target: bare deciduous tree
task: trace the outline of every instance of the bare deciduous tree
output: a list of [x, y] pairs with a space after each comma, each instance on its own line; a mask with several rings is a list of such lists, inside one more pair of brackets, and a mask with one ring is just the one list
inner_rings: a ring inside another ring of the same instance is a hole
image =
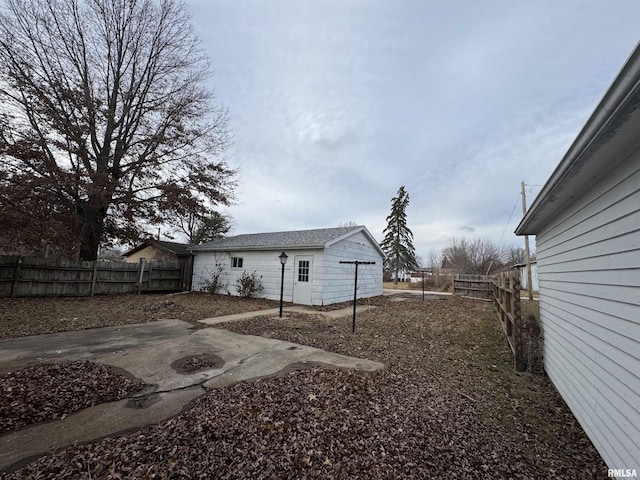
[[192, 214], [182, 217], [176, 217], [174, 221], [177, 231], [182, 234], [186, 235], [188, 242], [192, 244], [199, 244], [223, 237], [231, 230], [232, 224], [231, 216], [214, 211], [204, 218], [199, 218]]
[[434, 249], [431, 249], [429, 253], [426, 266], [430, 268], [434, 271], [440, 268], [442, 263], [442, 255]]
[[505, 249], [505, 260], [508, 264], [512, 265], [517, 264], [521, 264], [525, 262], [525, 249], [521, 247], [516, 247], [512, 245]]
[[352, 220], [349, 221], [345, 222], [340, 222], [338, 225], [339, 229], [341, 227], [356, 227], [360, 225], [356, 222]]
[[[213, 93], [204, 85], [210, 74], [209, 64], [195, 36], [183, 5], [173, 0], [4, 0], [0, 13], [0, 181], [16, 190], [37, 188], [37, 204], [53, 203], [55, 212], [36, 212], [28, 221], [37, 223], [52, 214], [69, 233], [77, 256], [95, 260], [100, 243], [111, 238], [134, 240], [147, 224], [162, 224], [176, 212], [205, 217], [212, 205], [229, 203], [233, 192], [235, 172], [219, 157], [229, 142], [226, 110], [212, 106]], [[3, 209], [13, 200], [4, 198]]]
[[488, 275], [492, 269], [502, 265], [502, 254], [499, 247], [491, 240], [484, 238], [482, 239], [476, 239], [470, 242], [471, 252], [471, 263], [475, 274]]
[[468, 240], [464, 238], [454, 238], [449, 239], [448, 246], [444, 248], [442, 252], [443, 263], [446, 261], [448, 267], [459, 273], [472, 274], [480, 274], [485, 275], [493, 268], [501, 266], [503, 256], [498, 246], [489, 239], [482, 239]]

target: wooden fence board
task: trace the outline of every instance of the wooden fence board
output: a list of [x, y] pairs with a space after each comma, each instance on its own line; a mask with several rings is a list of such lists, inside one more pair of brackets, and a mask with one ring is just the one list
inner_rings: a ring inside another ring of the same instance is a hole
[[45, 259], [34, 257], [0, 256], [0, 296], [23, 297], [46, 296], [87, 296], [105, 294], [117, 294], [146, 291], [175, 291], [186, 290], [187, 283], [184, 278], [184, 265], [179, 262], [126, 263], [122, 262], [82, 262], [76, 263], [59, 259]]
[[457, 295], [491, 300], [493, 289], [491, 283], [491, 277], [482, 275], [458, 274], [453, 274], [453, 294]]
[[523, 352], [522, 319], [520, 300], [520, 280], [517, 271], [508, 271], [494, 276], [491, 281], [493, 290], [493, 299], [497, 317], [507, 338], [510, 347], [514, 356], [514, 362], [516, 371], [524, 371], [526, 368], [526, 363]]

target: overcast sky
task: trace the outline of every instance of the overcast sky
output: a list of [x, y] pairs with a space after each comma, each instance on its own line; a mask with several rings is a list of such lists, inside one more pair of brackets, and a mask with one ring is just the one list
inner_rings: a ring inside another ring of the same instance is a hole
[[529, 206], [639, 41], [640, 1], [553, 1], [247, 0], [187, 0], [195, 28], [211, 60], [214, 75], [211, 81], [218, 103], [228, 107], [235, 145], [228, 151], [228, 164], [240, 170], [236, 205], [226, 210], [234, 217], [233, 234], [332, 227], [351, 220], [364, 225], [380, 241], [393, 196], [402, 184], [409, 193], [408, 224], [414, 234], [417, 254], [426, 257], [432, 249], [439, 251], [451, 237], [487, 237], [503, 245], [524, 245], [513, 232], [522, 215], [519, 193], [521, 180], [526, 181]]

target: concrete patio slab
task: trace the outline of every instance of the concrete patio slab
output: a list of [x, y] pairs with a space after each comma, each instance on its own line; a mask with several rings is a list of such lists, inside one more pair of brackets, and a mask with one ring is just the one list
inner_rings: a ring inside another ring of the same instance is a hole
[[124, 351], [142, 347], [146, 345], [154, 345], [189, 335], [194, 329], [193, 325], [179, 320], [159, 320], [154, 322], [74, 331], [6, 339], [0, 339], [0, 372], [5, 372], [24, 367], [32, 363], [48, 362], [60, 359], [75, 360], [86, 358], [91, 358], [119, 351]]
[[[178, 320], [164, 320], [149, 323], [0, 340], [0, 372], [10, 371], [35, 363], [67, 360], [86, 359], [123, 369], [129, 374], [151, 385], [133, 399], [103, 404], [72, 414], [61, 420], [35, 425], [0, 436], [0, 468], [6, 468], [18, 462], [79, 442], [84, 442], [162, 421], [180, 412], [187, 404], [210, 388], [225, 386], [240, 381], [269, 376], [286, 370], [302, 368], [317, 364], [370, 371], [384, 368], [381, 363], [337, 354], [310, 347], [273, 339], [239, 334], [215, 328], [196, 328], [191, 324]], [[171, 365], [178, 360], [200, 354], [213, 354], [224, 361], [223, 366], [185, 374], [179, 373]], [[264, 315], [266, 311], [250, 312], [251, 316]]]

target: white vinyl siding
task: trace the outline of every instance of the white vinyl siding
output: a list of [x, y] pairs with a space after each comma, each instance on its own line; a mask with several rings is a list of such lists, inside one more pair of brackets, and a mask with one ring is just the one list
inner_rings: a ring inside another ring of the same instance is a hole
[[541, 315], [545, 341], [544, 346], [545, 370], [610, 468], [637, 468], [640, 457], [640, 157], [637, 153], [611, 171], [592, 188], [579, 197], [536, 236]]
[[[264, 290], [255, 296], [279, 301], [281, 280], [281, 265], [278, 257], [283, 250], [288, 256], [285, 272], [283, 299], [287, 302], [293, 302], [294, 282], [298, 281], [299, 272], [296, 268], [296, 258], [310, 262], [308, 272], [311, 285], [311, 304], [320, 306], [352, 300], [354, 292], [354, 275], [355, 265], [340, 264], [340, 260], [375, 262], [375, 265], [360, 265], [358, 272], [358, 298], [382, 295], [382, 266], [383, 259], [379, 249], [366, 230], [358, 230], [325, 242], [323, 247], [307, 247], [293, 246], [289, 249], [278, 246], [267, 250], [244, 248], [226, 251], [194, 250], [193, 283], [193, 290], [204, 290], [203, 282], [215, 272], [217, 262], [225, 267], [219, 281], [227, 284], [226, 289], [221, 289], [217, 292], [237, 295], [235, 283], [245, 270], [249, 274], [254, 272], [261, 277]], [[242, 258], [242, 268], [237, 267], [237, 261]], [[296, 296], [302, 302], [299, 289]]]
[[[216, 270], [216, 262], [225, 266], [220, 278], [221, 282], [227, 284], [226, 288], [217, 293], [227, 293], [237, 296], [236, 281], [245, 271], [249, 274], [256, 272], [262, 283], [264, 290], [258, 293], [255, 297], [280, 300], [281, 265], [278, 256], [280, 252], [271, 251], [261, 252], [256, 252], [229, 253], [215, 252], [198, 252], [194, 257], [193, 290], [202, 290], [201, 282]], [[285, 267], [284, 297], [286, 301], [291, 301], [292, 283], [291, 278], [292, 266], [288, 263]], [[243, 259], [243, 267], [234, 267], [232, 258], [239, 258]]]
[[324, 291], [323, 298], [323, 304], [331, 304], [353, 300], [354, 288], [355, 265], [349, 264], [340, 264], [339, 261], [367, 261], [376, 262], [375, 265], [358, 265], [358, 283], [357, 298], [363, 298], [382, 295], [382, 257], [363, 233], [360, 232], [325, 248], [323, 263], [322, 278]]
[[[531, 266], [532, 290], [536, 292], [539, 290], [537, 263], [532, 261]], [[524, 290], [528, 289], [528, 284], [527, 269], [526, 265], [518, 268], [521, 284], [521, 289]]]
[[[282, 268], [279, 258], [281, 251], [249, 251], [224, 253], [220, 252], [198, 252], [194, 257], [193, 290], [203, 290], [202, 281], [210, 276], [210, 273], [215, 271], [217, 262], [223, 263], [225, 268], [220, 278], [222, 283], [227, 283], [227, 288], [218, 292], [237, 295], [235, 282], [245, 271], [249, 274], [256, 272], [264, 287], [263, 291], [258, 293], [255, 297], [276, 300], [280, 300], [280, 291]], [[289, 257], [285, 269], [283, 296], [284, 301], [291, 302], [293, 293], [294, 255], [314, 255], [314, 260], [321, 256], [321, 250], [296, 250], [288, 252]], [[314, 281], [312, 299], [313, 304], [321, 305], [321, 288], [316, 286]], [[232, 262], [234, 257], [240, 257], [244, 260], [242, 268], [234, 268]]]

